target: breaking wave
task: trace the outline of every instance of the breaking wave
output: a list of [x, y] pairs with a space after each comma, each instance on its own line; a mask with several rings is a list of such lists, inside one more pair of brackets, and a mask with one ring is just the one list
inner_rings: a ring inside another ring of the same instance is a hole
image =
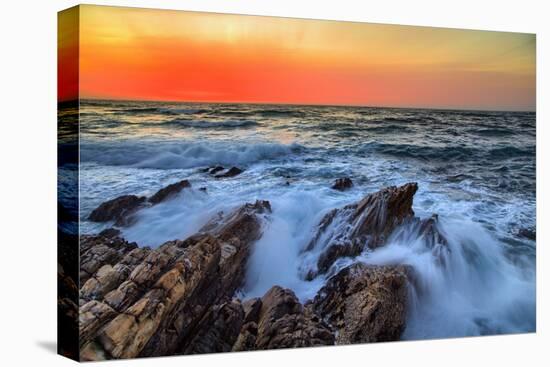
[[206, 143], [198, 142], [162, 142], [156, 141], [145, 143], [141, 141], [128, 141], [115, 144], [106, 143], [82, 144], [80, 148], [81, 162], [93, 162], [97, 164], [113, 166], [126, 166], [138, 168], [165, 169], [181, 169], [214, 165], [246, 165], [261, 161], [284, 157], [303, 150], [302, 146], [298, 144], [250, 143], [213, 142]]

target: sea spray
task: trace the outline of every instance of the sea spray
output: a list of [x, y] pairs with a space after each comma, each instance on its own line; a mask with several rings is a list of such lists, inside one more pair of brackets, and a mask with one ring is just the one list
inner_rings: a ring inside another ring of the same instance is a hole
[[405, 339], [431, 338], [535, 331], [535, 292], [534, 279], [525, 275], [521, 270], [509, 263], [502, 250], [502, 245], [481, 226], [474, 222], [442, 219], [438, 225], [447, 240], [448, 250], [436, 253], [423, 237], [412, 231], [407, 232], [406, 226], [387, 242], [387, 246], [365, 253], [355, 260], [370, 264], [382, 265], [393, 264], [409, 264], [414, 270], [410, 286], [411, 290], [407, 327], [403, 335]]

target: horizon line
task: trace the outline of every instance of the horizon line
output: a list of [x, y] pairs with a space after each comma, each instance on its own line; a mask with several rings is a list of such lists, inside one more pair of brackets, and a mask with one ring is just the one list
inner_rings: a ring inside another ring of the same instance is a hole
[[79, 101], [107, 101], [130, 102], [141, 102], [164, 103], [198, 104], [202, 103], [207, 104], [229, 104], [256, 105], [274, 105], [297, 106], [332, 107], [345, 107], [368, 108], [407, 109], [432, 110], [449, 111], [461, 111], [484, 112], [523, 112], [536, 113], [536, 108], [523, 110], [517, 109], [504, 110], [494, 109], [472, 108], [444, 107], [429, 107], [407, 106], [382, 106], [372, 105], [350, 104], [333, 104], [311, 103], [271, 102], [254, 102], [232, 101], [211, 101], [207, 100], [197, 101], [173, 100], [141, 99], [111, 98], [103, 98], [87, 97], [68, 100], [58, 101], [58, 103], [62, 103]]

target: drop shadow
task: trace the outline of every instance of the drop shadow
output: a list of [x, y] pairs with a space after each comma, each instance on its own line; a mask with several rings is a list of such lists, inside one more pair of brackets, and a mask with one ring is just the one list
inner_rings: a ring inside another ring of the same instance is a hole
[[55, 354], [57, 354], [57, 343], [54, 341], [37, 341], [36, 344], [40, 347], [48, 352]]

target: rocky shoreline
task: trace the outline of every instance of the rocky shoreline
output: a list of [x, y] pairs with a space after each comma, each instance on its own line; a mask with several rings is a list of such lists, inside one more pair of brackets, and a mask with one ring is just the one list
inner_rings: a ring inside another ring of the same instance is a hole
[[[305, 251], [311, 251], [319, 246], [324, 249], [315, 268], [308, 271], [304, 278], [310, 280], [318, 276], [331, 276], [314, 298], [302, 305], [293, 291], [274, 284], [261, 298], [242, 300], [235, 297], [237, 290], [243, 285], [247, 264], [253, 244], [262, 236], [263, 223], [273, 212], [268, 200], [245, 204], [231, 212], [218, 214], [193, 235], [185, 239], [166, 242], [155, 250], [127, 242], [116, 228], [80, 238], [79, 342], [81, 359], [86, 361], [138, 357], [286, 348], [399, 340], [405, 327], [408, 286], [414, 279], [412, 268], [403, 265], [377, 266], [357, 263], [332, 274], [327, 273], [336, 260], [343, 257], [355, 257], [366, 249], [383, 246], [389, 235], [400, 225], [406, 222], [415, 223], [425, 236], [434, 239], [434, 257], [445, 247], [445, 239], [437, 230], [437, 217], [424, 220], [415, 217], [412, 206], [417, 183], [409, 183], [399, 187], [389, 187], [368, 195], [358, 202], [329, 212], [320, 222], [316, 233]], [[93, 211], [90, 220], [113, 221], [121, 226], [131, 224], [134, 213], [144, 206], [157, 204], [192, 186], [185, 180], [160, 190], [150, 198], [127, 196], [108, 201]]]

